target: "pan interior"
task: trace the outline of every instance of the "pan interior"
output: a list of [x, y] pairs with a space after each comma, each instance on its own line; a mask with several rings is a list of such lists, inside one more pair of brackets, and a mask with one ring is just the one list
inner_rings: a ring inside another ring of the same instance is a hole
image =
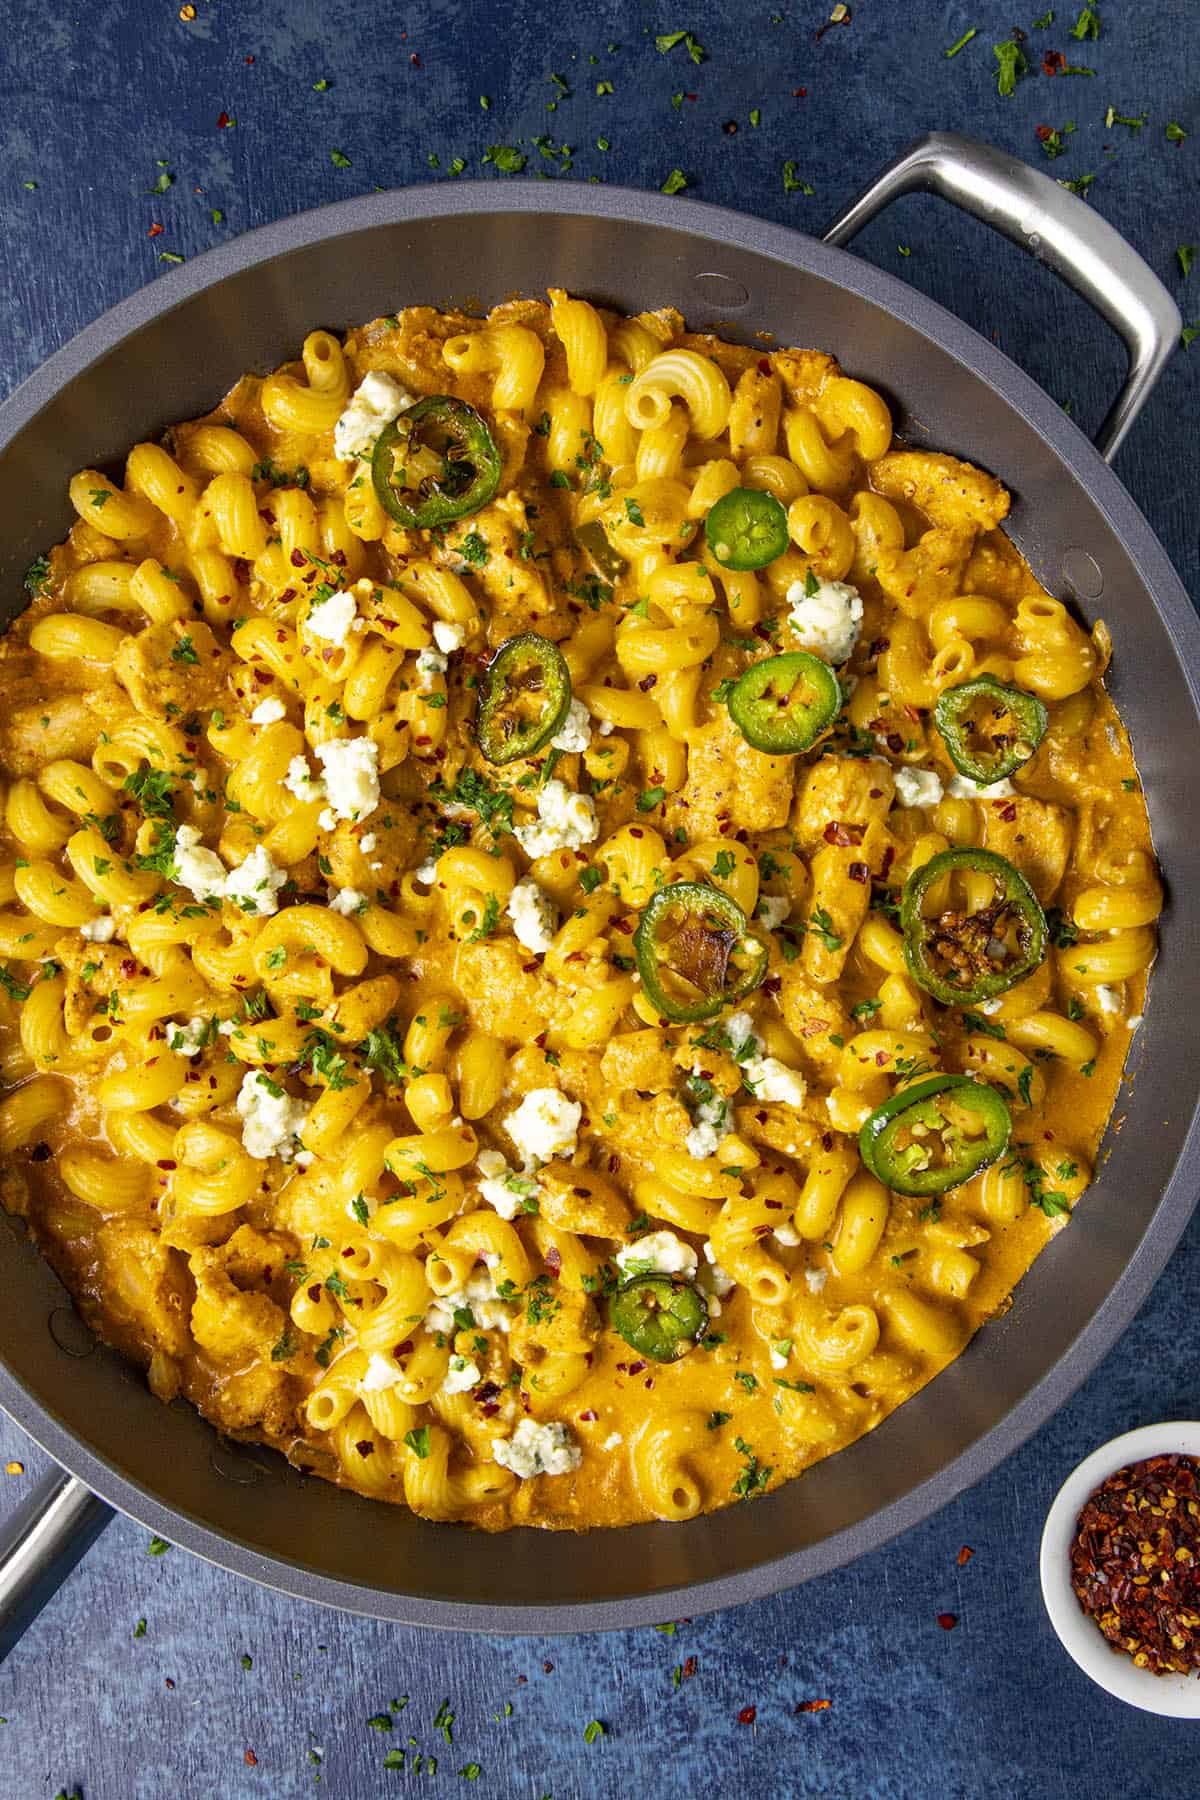
[[[427, 1522], [302, 1478], [271, 1454], [222, 1444], [187, 1405], [160, 1406], [135, 1370], [80, 1338], [61, 1287], [16, 1227], [0, 1231], [0, 1276], [9, 1299], [0, 1329], [0, 1396], [31, 1433], [99, 1490], [184, 1545], [292, 1591], [414, 1622], [534, 1629], [658, 1618], [675, 1589], [714, 1582], [701, 1604], [726, 1603], [796, 1581], [866, 1549], [940, 1504], [984, 1472], [1071, 1391], [1129, 1318], [1188, 1218], [1193, 1155], [1146, 1239], [1185, 1148], [1195, 1103], [1192, 1024], [1200, 1009], [1200, 960], [1190, 954], [1200, 882], [1200, 837], [1189, 824], [1200, 767], [1196, 710], [1177, 640], [1197, 641], [1188, 603], [1144, 523], [1102, 464], [1030, 383], [936, 307], [844, 255], [729, 214], [719, 236], [665, 225], [655, 199], [609, 196], [597, 213], [549, 211], [540, 194], [527, 211], [464, 210], [450, 216], [405, 217], [402, 195], [335, 210], [358, 221], [332, 239], [319, 217], [272, 229], [292, 245], [262, 260], [254, 237], [220, 258], [232, 271], [173, 306], [139, 297], [87, 336], [83, 366], [50, 373], [43, 404], [0, 449], [5, 511], [2, 590], [16, 611], [24, 565], [66, 530], [65, 483], [76, 466], [119, 467], [133, 442], [208, 409], [242, 369], [278, 365], [318, 323], [337, 329], [408, 303], [487, 305], [555, 284], [629, 312], [667, 304], [732, 338], [820, 346], [885, 393], [901, 433], [993, 469], [1015, 494], [1010, 533], [1047, 588], [1109, 624], [1118, 650], [1109, 686], [1130, 730], [1170, 893], [1160, 965], [1101, 1174], [1072, 1226], [1037, 1260], [1006, 1316], [984, 1329], [962, 1357], [872, 1434], [771, 1496], [683, 1525], [645, 1526], [584, 1537], [517, 1530], [501, 1540]], [[30, 409], [28, 392], [4, 409], [10, 423]], [[1071, 468], [1072, 445], [1088, 480]]]

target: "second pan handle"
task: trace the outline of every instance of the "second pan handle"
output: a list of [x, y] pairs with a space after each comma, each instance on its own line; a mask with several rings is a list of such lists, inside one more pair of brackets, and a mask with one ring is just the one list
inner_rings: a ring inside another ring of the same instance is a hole
[[893, 199], [915, 190], [937, 194], [998, 231], [1045, 264], [1094, 307], [1124, 340], [1130, 358], [1124, 385], [1094, 439], [1104, 459], [1110, 463], [1154, 387], [1181, 334], [1182, 318], [1170, 293], [1137, 251], [1085, 202], [1050, 177], [1009, 154], [952, 133], [930, 133], [916, 140], [832, 222], [823, 239], [840, 248]]
[[113, 1510], [81, 1482], [56, 1466], [44, 1477], [0, 1532], [0, 1662], [5, 1657], [113, 1517]]

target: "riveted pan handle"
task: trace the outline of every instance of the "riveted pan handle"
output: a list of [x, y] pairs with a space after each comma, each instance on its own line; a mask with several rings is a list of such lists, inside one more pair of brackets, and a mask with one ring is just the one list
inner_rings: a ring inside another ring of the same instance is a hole
[[0, 1532], [0, 1662], [6, 1656], [112, 1518], [113, 1510], [78, 1480], [57, 1468], [47, 1474]]
[[1144, 405], [1179, 339], [1183, 319], [1168, 291], [1134, 248], [1087, 204], [1046, 175], [1002, 151], [954, 134], [933, 132], [916, 140], [830, 224], [823, 241], [842, 247], [893, 199], [912, 191], [932, 192], [997, 230], [1044, 263], [1093, 306], [1124, 340], [1130, 359], [1125, 383], [1094, 440], [1109, 463]]

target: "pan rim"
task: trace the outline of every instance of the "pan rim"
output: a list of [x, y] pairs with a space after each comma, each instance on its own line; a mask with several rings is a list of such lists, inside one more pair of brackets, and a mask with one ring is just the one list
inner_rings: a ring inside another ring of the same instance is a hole
[[[382, 227], [476, 215], [542, 215], [653, 226], [716, 253], [726, 246], [760, 255], [854, 293], [933, 343], [996, 393], [1039, 435], [1105, 519], [1134, 563], [1183, 673], [1195, 717], [1200, 724], [1200, 623], [1178, 576], [1143, 513], [1092, 444], [1046, 392], [1010, 358], [937, 302], [852, 254], [798, 231], [700, 201], [682, 202], [634, 189], [515, 181], [401, 188], [315, 208], [248, 232], [139, 289], [83, 329], [35, 370], [0, 406], [0, 452], [57, 396], [131, 336], [227, 279], [328, 241]], [[1138, 1244], [1098, 1308], [1052, 1367], [979, 1439], [909, 1493], [817, 1543], [736, 1571], [661, 1592], [592, 1601], [500, 1606], [406, 1594], [332, 1576], [254, 1547], [166, 1504], [83, 1442], [0, 1361], [0, 1404], [49, 1454], [118, 1509], [216, 1565], [303, 1599], [400, 1623], [503, 1634], [618, 1629], [749, 1602], [836, 1568], [924, 1520], [1000, 1464], [1067, 1400], [1117, 1340], [1161, 1273], [1193, 1211], [1200, 1172], [1200, 1104], [1194, 1109], [1168, 1182]]]

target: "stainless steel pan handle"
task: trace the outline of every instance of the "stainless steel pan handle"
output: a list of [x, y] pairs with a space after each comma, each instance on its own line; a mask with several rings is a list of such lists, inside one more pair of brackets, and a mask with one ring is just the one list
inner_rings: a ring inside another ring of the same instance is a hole
[[113, 1509], [91, 1492], [86, 1485], [56, 1467], [46, 1475], [0, 1532], [0, 1662], [4, 1659], [114, 1515]]
[[825, 242], [842, 247], [893, 199], [915, 190], [936, 194], [995, 229], [1048, 266], [1095, 308], [1123, 339], [1130, 356], [1125, 384], [1094, 439], [1105, 460], [1110, 462], [1148, 398], [1179, 339], [1183, 321], [1174, 300], [1144, 260], [1114, 228], [1056, 181], [1005, 152], [951, 133], [931, 133], [916, 140], [836, 218], [824, 235]]

